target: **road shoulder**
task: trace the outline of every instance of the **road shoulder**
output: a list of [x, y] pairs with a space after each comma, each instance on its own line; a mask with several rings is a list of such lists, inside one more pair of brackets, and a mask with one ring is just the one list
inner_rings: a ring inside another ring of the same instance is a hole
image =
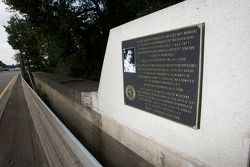
[[33, 124], [27, 104], [24, 96], [23, 89], [21, 85], [21, 80], [19, 75], [13, 88], [10, 96], [6, 106], [4, 110], [4, 113], [0, 122], [0, 161], [1, 167], [17, 166], [44, 167], [48, 166], [47, 162], [42, 149], [37, 135]]

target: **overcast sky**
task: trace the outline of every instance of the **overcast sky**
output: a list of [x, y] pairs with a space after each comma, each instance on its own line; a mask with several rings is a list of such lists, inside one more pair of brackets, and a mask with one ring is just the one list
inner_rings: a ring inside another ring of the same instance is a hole
[[4, 63], [8, 65], [16, 64], [16, 62], [13, 57], [14, 57], [15, 52], [9, 44], [8, 45], [7, 38], [8, 34], [5, 31], [4, 25], [7, 25], [7, 21], [9, 20], [11, 14], [6, 11], [6, 7], [8, 7], [1, 1], [3, 0], [0, 0], [0, 60]]

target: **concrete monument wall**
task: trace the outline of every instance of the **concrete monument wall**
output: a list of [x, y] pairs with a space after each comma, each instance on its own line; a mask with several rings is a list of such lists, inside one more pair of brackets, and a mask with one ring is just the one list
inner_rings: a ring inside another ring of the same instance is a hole
[[[156, 166], [192, 166], [245, 167], [249, 164], [250, 122], [250, 73], [250, 4], [250, 0], [241, 0], [237, 1], [233, 0], [188, 0], [115, 28], [110, 31], [101, 78], [97, 95], [93, 95], [93, 108], [102, 115], [102, 130], [107, 133], [133, 151]], [[123, 80], [122, 49], [122, 41], [136, 38], [189, 26], [200, 23], [205, 23], [204, 54], [203, 80], [202, 95], [201, 120], [200, 129], [196, 130], [191, 128], [147, 112], [128, 106], [124, 104]]]

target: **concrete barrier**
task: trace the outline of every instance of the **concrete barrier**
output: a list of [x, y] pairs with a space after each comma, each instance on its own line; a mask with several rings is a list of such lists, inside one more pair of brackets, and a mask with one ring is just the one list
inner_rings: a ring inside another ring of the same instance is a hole
[[[63, 77], [58, 81], [57, 76], [53, 77], [53, 74], [43, 73], [33, 73], [36, 89], [45, 94], [47, 98], [55, 113], [75, 135], [78, 139], [96, 158], [103, 166], [114, 167], [126, 167], [130, 166], [143, 167], [150, 167], [155, 166], [150, 163], [150, 161], [147, 161], [133, 151], [121, 142], [130, 140], [128, 141], [134, 142], [135, 140], [138, 142], [143, 141], [143, 143], [148, 142], [152, 142], [137, 134], [124, 127], [112, 119], [102, 115], [98, 112], [97, 103], [96, 99], [93, 97], [97, 95], [97, 91], [91, 92], [79, 92], [82, 90], [87, 90], [89, 84], [83, 83], [81, 88], [72, 90], [79, 93], [65, 93], [65, 90], [69, 90], [70, 86], [74, 87], [74, 85], [69, 85], [61, 82], [61, 80], [65, 80], [68, 79]], [[108, 128], [110, 131], [115, 132], [114, 131], [128, 134], [128, 136], [123, 136], [121, 141], [114, 138], [110, 134], [106, 133]], [[82, 102], [78, 103], [72, 95], [80, 93]], [[152, 144], [152, 148], [163, 147], [153, 144]], [[60, 88], [65, 86], [64, 90]], [[143, 148], [144, 150], [147, 148]]]
[[102, 166], [88, 151], [72, 134], [64, 125], [53, 113], [39, 97], [29, 86], [22, 78], [22, 84], [24, 91], [25, 97], [37, 132], [43, 148], [47, 159], [50, 166], [68, 166], [72, 167], [74, 166], [95, 167], [100, 167]]

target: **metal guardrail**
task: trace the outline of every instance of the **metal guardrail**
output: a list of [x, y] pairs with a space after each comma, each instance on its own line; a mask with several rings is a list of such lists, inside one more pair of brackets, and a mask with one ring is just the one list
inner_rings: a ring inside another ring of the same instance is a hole
[[80, 166], [89, 167], [100, 167], [102, 166], [88, 151], [72, 134], [65, 126], [46, 105], [39, 97], [29, 86], [22, 78], [22, 84], [24, 91], [25, 97], [37, 132], [43, 148], [47, 159], [50, 166], [54, 167], [55, 166], [68, 166], [72, 167], [77, 166], [82, 167]]

